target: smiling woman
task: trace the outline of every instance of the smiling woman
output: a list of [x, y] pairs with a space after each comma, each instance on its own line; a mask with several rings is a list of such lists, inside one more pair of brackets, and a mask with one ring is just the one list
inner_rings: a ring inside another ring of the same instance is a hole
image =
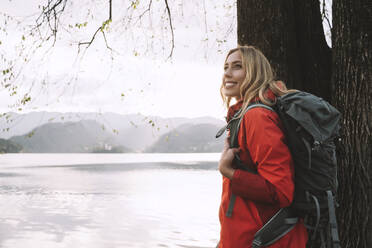
[[[219, 248], [242, 247], [251, 247], [256, 233], [282, 208], [289, 206], [293, 200], [294, 186], [294, 171], [292, 158], [283, 134], [281, 121], [276, 113], [264, 107], [258, 107], [246, 110], [250, 103], [259, 102], [270, 106], [275, 102], [275, 98], [293, 90], [287, 90], [283, 82], [275, 81], [275, 77], [269, 62], [259, 50], [251, 46], [242, 46], [237, 48], [230, 50], [225, 60], [223, 80], [220, 91], [223, 99], [228, 108], [227, 121], [238, 119], [242, 116], [237, 138], [237, 143], [228, 137], [225, 142], [219, 163], [219, 170], [223, 177], [222, 196], [219, 215], [221, 226]], [[291, 247], [300, 248], [306, 246], [307, 233], [302, 220], [292, 225], [290, 231], [275, 242], [269, 247]], [[230, 107], [230, 101], [233, 97], [238, 101]], [[235, 158], [237, 154], [242, 163], [238, 165]]]

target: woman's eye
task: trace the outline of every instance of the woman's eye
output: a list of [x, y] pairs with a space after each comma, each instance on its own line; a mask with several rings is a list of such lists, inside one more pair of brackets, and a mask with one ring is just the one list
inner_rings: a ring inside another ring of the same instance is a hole
[[237, 68], [241, 68], [242, 66], [239, 64], [237, 64], [233, 67]]

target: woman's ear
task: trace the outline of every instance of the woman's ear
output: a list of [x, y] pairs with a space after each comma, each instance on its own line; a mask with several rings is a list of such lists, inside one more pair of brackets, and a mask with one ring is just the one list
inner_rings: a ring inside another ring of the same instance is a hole
[[283, 81], [279, 80], [277, 82], [276, 80], [276, 85], [282, 90], [286, 89], [285, 88], [285, 85]]

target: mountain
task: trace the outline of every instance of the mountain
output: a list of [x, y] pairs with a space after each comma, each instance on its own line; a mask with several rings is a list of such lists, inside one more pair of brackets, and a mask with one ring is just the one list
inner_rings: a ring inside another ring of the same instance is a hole
[[[102, 125], [95, 121], [89, 120], [84, 121], [60, 123], [50, 123], [42, 125], [36, 128], [29, 133], [21, 136], [15, 136], [9, 139], [11, 141], [17, 143], [23, 146], [23, 152], [57, 153], [91, 152], [104, 149], [109, 151], [113, 148], [120, 147], [120, 145], [115, 136], [102, 128]], [[130, 152], [128, 148], [121, 147], [120, 151], [125, 152]]]
[[0, 153], [17, 153], [21, 151], [22, 149], [22, 147], [18, 144], [12, 141], [3, 139], [0, 139]]
[[172, 153], [195, 152], [221, 152], [223, 147], [223, 138], [216, 139], [215, 136], [217, 132], [221, 127], [220, 125], [208, 124], [186, 124], [179, 127], [161, 136], [158, 141], [148, 148], [146, 152]]
[[[124, 115], [113, 113], [69, 113], [47, 112], [31, 112], [24, 114], [10, 113], [0, 116], [0, 138], [8, 138], [16, 136], [22, 136], [31, 132], [35, 129], [48, 124], [64, 124], [71, 125], [72, 122], [76, 122], [92, 120], [98, 124], [100, 128], [105, 130], [107, 135], [111, 134], [112, 138], [114, 144], [129, 148], [134, 152], [140, 152], [144, 151], [146, 147], [149, 147], [161, 138], [164, 134], [169, 132], [174, 129], [186, 124], [211, 124], [221, 127], [225, 124], [224, 121], [212, 117], [184, 118], [180, 117], [176, 118], [165, 118], [154, 116], [145, 116], [138, 114]], [[33, 148], [26, 148], [31, 146], [31, 140], [25, 141], [22, 142], [28, 144], [25, 149], [33, 150]]]

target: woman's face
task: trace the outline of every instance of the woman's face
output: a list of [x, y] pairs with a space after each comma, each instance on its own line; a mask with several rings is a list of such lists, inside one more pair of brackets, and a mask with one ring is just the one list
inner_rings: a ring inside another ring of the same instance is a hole
[[224, 95], [228, 97], [233, 97], [237, 99], [241, 98], [240, 97], [240, 86], [244, 80], [246, 75], [246, 73], [244, 69], [243, 69], [240, 51], [236, 51], [234, 52], [228, 56], [224, 66], [223, 83], [223, 88], [222, 90]]

